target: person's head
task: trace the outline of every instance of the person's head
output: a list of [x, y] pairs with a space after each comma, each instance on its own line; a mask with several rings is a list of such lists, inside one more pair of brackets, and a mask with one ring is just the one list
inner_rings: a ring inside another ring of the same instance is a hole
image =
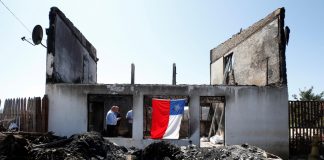
[[118, 112], [119, 111], [119, 107], [117, 106], [112, 106], [111, 110], [114, 112]]
[[114, 112], [119, 112], [119, 107], [118, 106], [114, 106], [116, 107], [116, 111]]

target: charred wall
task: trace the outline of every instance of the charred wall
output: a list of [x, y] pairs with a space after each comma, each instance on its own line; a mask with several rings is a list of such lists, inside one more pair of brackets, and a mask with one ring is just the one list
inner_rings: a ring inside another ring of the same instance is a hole
[[64, 14], [56, 7], [52, 7], [49, 15], [50, 25], [47, 31], [48, 40], [47, 41], [47, 50], [46, 83], [92, 83], [92, 84], [97, 82], [97, 63], [98, 59], [96, 55], [96, 50], [94, 47], [82, 34], [73, 24], [70, 20], [66, 18]]
[[211, 63], [210, 67], [211, 71], [211, 84], [250, 85], [264, 86], [267, 85], [274, 85], [279, 86], [287, 84], [285, 57], [285, 45], [286, 47], [284, 32], [284, 20], [285, 12], [284, 8], [279, 8], [263, 19], [246, 29], [241, 31], [228, 40], [211, 50]]

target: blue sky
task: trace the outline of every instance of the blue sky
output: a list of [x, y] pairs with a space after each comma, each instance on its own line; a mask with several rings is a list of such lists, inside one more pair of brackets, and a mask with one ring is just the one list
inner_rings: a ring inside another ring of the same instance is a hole
[[[324, 90], [323, 58], [324, 43], [324, 9], [323, 11], [324, 1], [318, 0], [308, 1], [276, 0], [270, 1], [250, 0], [240, 1], [228, 0], [224, 1], [170, 0], [157, 1], [147, 0], [130, 1], [105, 0], [89, 1], [31, 0], [27, 1], [9, 0], [2, 0], [31, 31], [35, 25], [39, 24], [44, 28], [48, 28], [49, 23], [48, 14], [51, 6], [56, 6], [65, 13], [65, 14], [96, 48], [99, 59], [98, 66], [98, 83], [130, 83], [130, 69], [131, 63], [135, 63], [136, 69], [135, 83], [148, 84], [170, 84], [172, 80], [172, 64], [177, 63], [177, 84], [209, 84], [209, 56], [210, 50], [229, 38], [240, 30], [246, 28], [280, 7], [286, 7], [286, 15], [285, 22], [291, 29], [289, 45], [286, 52], [289, 96], [306, 87], [314, 86], [315, 92], [320, 92]], [[43, 96], [45, 92], [45, 69], [46, 49], [40, 46], [34, 46], [22, 41], [21, 37], [31, 38], [31, 34], [16, 20], [4, 6], [0, 3], [0, 98], [3, 102], [5, 98], [35, 96]], [[43, 42], [46, 44], [46, 35]]]

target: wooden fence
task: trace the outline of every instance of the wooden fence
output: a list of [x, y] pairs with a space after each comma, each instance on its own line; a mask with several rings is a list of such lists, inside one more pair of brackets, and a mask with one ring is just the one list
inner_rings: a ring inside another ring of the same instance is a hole
[[48, 130], [48, 99], [46, 95], [41, 99], [41, 97], [27, 98], [20, 98], [6, 99], [4, 102], [3, 112], [0, 116], [0, 125], [7, 129], [12, 121], [13, 122], [14, 122], [18, 125], [19, 131], [32, 132], [47, 132]]
[[324, 151], [323, 143], [324, 141], [324, 101], [289, 101], [289, 137], [290, 155], [306, 155], [310, 153], [312, 140], [314, 135], [318, 135], [320, 139], [320, 151], [322, 155]]

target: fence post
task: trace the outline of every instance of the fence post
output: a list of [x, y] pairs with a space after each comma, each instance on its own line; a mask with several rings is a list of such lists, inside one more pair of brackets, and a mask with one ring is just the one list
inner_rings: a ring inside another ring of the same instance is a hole
[[42, 132], [46, 132], [45, 129], [45, 94], [41, 101], [41, 126]]
[[19, 131], [23, 130], [22, 129], [21, 127], [22, 123], [21, 124], [22, 120], [21, 118], [22, 116], [22, 104], [23, 106], [22, 98], [20, 98], [19, 101], [20, 104], [19, 109]]
[[13, 106], [14, 112], [13, 116], [14, 115], [13, 119], [14, 117], [14, 121], [17, 125], [17, 98], [14, 98], [14, 104]]
[[15, 97], [13, 100], [13, 107], [12, 105], [13, 109], [13, 120], [17, 125], [17, 118], [16, 120], [17, 110], [17, 100]]
[[[11, 119], [11, 117], [12, 111], [11, 113], [12, 110], [11, 109], [12, 99], [10, 99], [7, 107], [8, 109], [8, 119]], [[8, 126], [5, 127], [8, 128]]]
[[36, 132], [36, 97], [34, 97], [33, 100], [32, 112], [33, 114], [32, 120], [33, 124], [33, 132]]
[[27, 124], [26, 128], [27, 126], [26, 131], [29, 132], [31, 131], [30, 122], [30, 114], [31, 116], [30, 111], [31, 101], [30, 96], [28, 99], [26, 113], [26, 126]]
[[[3, 119], [6, 119], [7, 118], [8, 110], [7, 112], [8, 99], [6, 99], [4, 103], [3, 115]], [[6, 129], [6, 123], [4, 120], [3, 125]]]
[[42, 121], [41, 116], [41, 98], [39, 97], [35, 97], [35, 110], [36, 114], [35, 112], [36, 124], [35, 123], [36, 127], [36, 132], [41, 132], [41, 128], [42, 124], [41, 126]]
[[43, 116], [44, 120], [43, 118], [44, 126], [44, 131], [47, 132], [48, 132], [48, 104], [49, 106], [48, 102], [49, 104], [48, 96], [46, 95], [44, 95], [43, 99], [43, 103], [44, 117]]
[[21, 111], [21, 98], [18, 98], [17, 114], [17, 118], [18, 128], [19, 132], [21, 128], [20, 129], [21, 122], [20, 121], [21, 113], [20, 115]]
[[22, 103], [21, 108], [21, 131], [25, 131], [25, 125], [26, 127], [25, 120], [25, 110], [26, 106], [25, 108], [26, 104], [26, 98], [22, 98], [21, 103]]

